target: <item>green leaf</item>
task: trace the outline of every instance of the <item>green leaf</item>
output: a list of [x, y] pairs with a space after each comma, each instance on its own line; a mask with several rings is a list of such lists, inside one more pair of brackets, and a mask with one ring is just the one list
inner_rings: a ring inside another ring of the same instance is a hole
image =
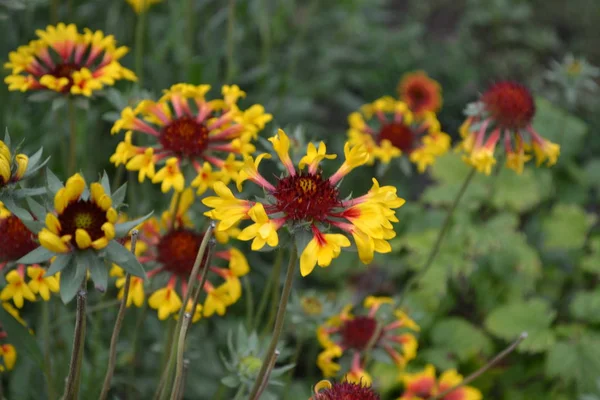
[[579, 392], [587, 393], [592, 392], [597, 390], [596, 382], [598, 378], [598, 371], [600, 371], [600, 340], [588, 334], [584, 335], [575, 340], [563, 341], [558, 342], [549, 350], [546, 360], [546, 375], [551, 378], [555, 378], [567, 383], [575, 382]]
[[127, 249], [120, 244], [113, 240], [109, 242], [108, 246], [105, 248], [106, 254], [106, 258], [119, 266], [128, 272], [135, 276], [146, 278], [146, 274], [144, 269], [137, 259], [137, 257]]
[[111, 196], [111, 190], [109, 178], [106, 172], [107, 171], [103, 171], [103, 174], [100, 182], [105, 192], [108, 196]]
[[535, 168], [526, 168], [521, 175], [516, 174], [515, 172], [506, 168], [502, 168], [497, 177], [495, 183], [494, 194], [491, 200], [493, 205], [497, 208], [502, 210], [511, 209], [520, 212], [526, 211], [536, 206], [542, 199], [542, 195], [550, 189], [551, 185], [551, 175], [547, 173], [539, 173]]
[[435, 347], [441, 348], [453, 355], [461, 362], [467, 361], [471, 358], [480, 355], [489, 355], [493, 350], [493, 345], [491, 341], [483, 331], [476, 327], [466, 320], [458, 317], [451, 317], [442, 320], [435, 325], [431, 333], [431, 339]]
[[17, 260], [17, 263], [27, 265], [44, 262], [50, 260], [56, 254], [42, 246], [40, 246], [24, 256]]
[[83, 281], [86, 276], [87, 266], [79, 264], [77, 258], [74, 262], [69, 263], [62, 271], [60, 277], [60, 294], [62, 301], [66, 304], [71, 301], [80, 289]]
[[556, 311], [550, 308], [548, 304], [543, 300], [534, 298], [526, 301], [519, 301], [509, 304], [500, 306], [490, 312], [485, 321], [485, 325], [487, 330], [494, 335], [507, 341], [513, 341], [523, 332], [527, 332], [528, 336], [517, 348], [518, 351], [535, 353], [544, 351], [551, 347], [555, 341], [555, 336], [550, 326], [556, 315]]
[[298, 256], [300, 256], [308, 244], [313, 238], [313, 235], [311, 231], [306, 229], [299, 229], [294, 232], [294, 240], [296, 247]]
[[60, 189], [64, 187], [62, 183], [56, 176], [49, 168], [46, 168], [46, 170], [47, 186], [49, 190], [51, 195], [54, 196]]
[[66, 268], [73, 259], [73, 253], [63, 254], [57, 255], [53, 262], [51, 264], [45, 275], [46, 276], [52, 276]]
[[37, 235], [45, 226], [45, 224], [41, 222], [37, 221], [33, 221], [21, 220], [24, 225], [28, 228], [28, 230]]
[[3, 199], [4, 206], [13, 214], [23, 221], [28, 221], [32, 220], [31, 214], [25, 209], [16, 204], [12, 197], [8, 197]]
[[121, 238], [125, 237], [129, 235], [130, 231], [140, 224], [145, 221], [153, 215], [153, 211], [140, 218], [120, 224], [115, 225], [115, 238]]
[[123, 204], [124, 201], [127, 193], [127, 183], [125, 183], [115, 191], [112, 195], [112, 203], [114, 208], [116, 208]]
[[574, 204], [557, 204], [543, 221], [544, 244], [547, 249], [554, 250], [568, 250], [579, 249], [584, 245], [586, 238], [588, 229], [594, 224], [596, 217], [590, 214], [586, 214], [585, 210]]
[[108, 269], [104, 261], [98, 255], [95, 251], [91, 250], [85, 250], [82, 255], [90, 271], [92, 279], [97, 290], [101, 292], [106, 291], [108, 284]]
[[576, 293], [574, 298], [570, 305], [570, 311], [574, 318], [592, 323], [600, 323], [600, 291], [585, 292], [581, 291]]
[[11, 315], [4, 307], [0, 306], [0, 321], [2, 321], [2, 327], [6, 332], [10, 338], [10, 343], [14, 345], [18, 353], [26, 355], [33, 359], [41, 368], [43, 365], [43, 356], [35, 337], [29, 332], [28, 328], [24, 326]]
[[582, 258], [581, 265], [582, 269], [588, 272], [600, 275], [600, 237], [590, 239], [589, 244], [591, 251], [591, 253]]
[[587, 163], [584, 168], [584, 172], [583, 176], [587, 185], [594, 187], [599, 190], [600, 186], [600, 158], [593, 158]]
[[26, 200], [29, 207], [29, 208], [38, 221], [45, 221], [46, 216], [47, 214], [47, 210], [40, 204], [32, 198], [27, 196]]

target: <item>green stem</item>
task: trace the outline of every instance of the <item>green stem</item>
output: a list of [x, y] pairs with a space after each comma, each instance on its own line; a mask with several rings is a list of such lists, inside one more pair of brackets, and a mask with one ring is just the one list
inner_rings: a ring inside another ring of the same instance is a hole
[[[125, 314], [127, 306], [127, 302], [129, 295], [129, 291], [131, 280], [131, 275], [126, 272], [125, 283], [123, 289], [124, 291], [120, 306], [116, 319], [110, 343], [108, 365], [103, 385], [99, 399], [103, 400], [107, 398], [110, 388], [116, 362], [116, 350], [118, 339]], [[131, 234], [131, 253], [135, 254], [136, 245], [139, 231], [135, 228]]]
[[86, 286], [87, 280], [84, 281], [77, 295], [77, 305], [76, 320], [71, 358], [68, 375], [66, 380], [65, 391], [63, 398], [63, 400], [74, 400], [78, 399], [79, 385], [84, 348], [86, 325], [86, 315], [87, 297]]
[[173, 213], [171, 217], [170, 226], [171, 230], [174, 230], [176, 226], [175, 225], [177, 221], [177, 212], [181, 201], [182, 195], [181, 193], [176, 192], [175, 194], [176, 198], [174, 206]]
[[254, 318], [253, 322], [249, 331], [253, 331], [258, 325], [263, 317], [271, 292], [271, 288], [274, 282], [279, 282], [279, 277], [282, 261], [283, 263], [284, 248], [280, 247], [277, 253], [271, 273], [265, 286], [262, 293], [257, 312]]
[[[141, 328], [145, 318], [148, 308], [147, 303], [144, 303], [141, 309], [138, 310], [138, 314], [135, 325], [135, 328], [132, 333], [131, 344], [131, 349], [132, 355], [130, 359], [130, 365], [128, 369], [130, 382], [135, 382], [136, 371], [139, 346], [139, 334], [142, 330]], [[137, 393], [132, 389], [135, 389], [134, 385], [128, 385], [128, 399], [133, 399], [137, 398]]]
[[404, 293], [400, 302], [400, 306], [406, 298], [409, 291], [428, 270], [433, 263], [441, 247], [442, 242], [450, 227], [453, 215], [460, 201], [469, 185], [476, 173], [476, 169], [472, 167], [455, 198], [447, 214], [442, 227], [438, 234], [435, 243], [430, 252], [424, 267], [409, 280], [405, 286]]
[[51, 344], [50, 321], [49, 303], [45, 301], [42, 304], [42, 334], [44, 338], [43, 342], [44, 362], [44, 374], [46, 382], [48, 396], [48, 400], [53, 400], [56, 398], [56, 394], [53, 382], [51, 359], [50, 352]]
[[246, 296], [246, 327], [249, 331], [252, 323], [252, 319], [254, 312], [254, 300], [252, 290], [248, 276], [242, 277], [242, 279]]
[[219, 385], [216, 392], [214, 397], [213, 400], [221, 400], [224, 392], [225, 392], [226, 388], [226, 386], [221, 382], [219, 382]]
[[246, 388], [246, 385], [244, 384], [242, 384], [239, 388], [234, 397], [233, 400], [240, 400], [243, 396], [244, 392]]
[[234, 38], [235, 18], [235, 12], [236, 0], [229, 0], [228, 11], [228, 16], [227, 35], [226, 39], [227, 59], [227, 64], [225, 82], [229, 84], [234, 76], [234, 58], [235, 42]]
[[144, 10], [138, 14], [136, 23], [135, 38], [135, 71], [138, 78], [138, 85], [142, 88], [143, 82], [143, 67], [144, 47], [146, 16], [146, 10]]
[[257, 399], [257, 396], [265, 378], [273, 359], [279, 339], [283, 330], [285, 315], [293, 283], [294, 274], [296, 269], [298, 255], [296, 246], [292, 244], [290, 257], [286, 273], [286, 277], [279, 304], [272, 337], [268, 348], [264, 358], [258, 375], [250, 395], [249, 399], [253, 400]]
[[76, 171], [77, 155], [77, 140], [76, 117], [76, 111], [73, 97], [69, 95], [67, 105], [68, 109], [69, 131], [69, 150], [67, 171], [69, 176], [73, 175]]
[[268, 320], [267, 324], [263, 327], [263, 335], [272, 330], [273, 324], [275, 319], [277, 308], [278, 303], [279, 305], [279, 298], [280, 294], [279, 289], [280, 275], [282, 263], [282, 260], [274, 266], [274, 277], [273, 284], [271, 288], [271, 300], [269, 312]]

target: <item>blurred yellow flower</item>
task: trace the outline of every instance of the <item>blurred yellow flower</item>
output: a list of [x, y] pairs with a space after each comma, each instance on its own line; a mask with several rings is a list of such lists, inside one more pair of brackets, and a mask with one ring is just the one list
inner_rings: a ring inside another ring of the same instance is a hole
[[163, 0], [126, 0], [128, 4], [132, 7], [137, 14], [141, 14], [141, 13], [146, 11], [154, 4], [160, 3]]

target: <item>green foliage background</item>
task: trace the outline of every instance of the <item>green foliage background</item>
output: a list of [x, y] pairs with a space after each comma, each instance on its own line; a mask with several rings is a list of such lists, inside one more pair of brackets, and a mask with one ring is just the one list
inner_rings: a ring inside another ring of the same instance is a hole
[[[527, 167], [522, 177], [504, 169], [495, 177], [475, 177], [455, 216], [454, 224], [432, 268], [421, 278], [417, 290], [408, 294], [407, 307], [422, 328], [417, 366], [429, 362], [441, 369], [457, 367], [464, 375], [477, 369], [523, 331], [530, 333], [514, 354], [474, 383], [489, 399], [600, 399], [600, 230], [598, 224], [600, 184], [600, 118], [598, 97], [580, 97], [576, 106], [567, 105], [543, 76], [551, 61], [571, 52], [600, 65], [598, 38], [600, 3], [593, 0], [470, 0], [450, 1], [316, 0], [166, 1], [149, 9], [144, 41], [143, 90], [122, 82], [94, 100], [78, 104], [79, 167], [89, 180], [103, 172], [116, 173], [108, 160], [120, 138], [109, 136], [110, 126], [123, 107], [178, 82], [211, 83], [215, 92], [224, 83], [238, 83], [248, 94], [245, 104], [262, 103], [275, 119], [262, 134], [267, 137], [276, 126], [303, 130], [308, 138], [325, 140], [340, 152], [345, 137], [347, 113], [382, 95], [394, 95], [401, 74], [423, 68], [443, 86], [444, 105], [439, 117], [445, 130], [456, 138], [464, 106], [495, 79], [519, 79], [531, 86], [538, 97], [535, 128], [544, 136], [563, 145], [559, 163], [552, 169]], [[378, 257], [369, 269], [357, 263], [355, 254], [344, 254], [329, 268], [298, 282], [298, 294], [309, 287], [359, 297], [365, 294], [403, 295], [403, 285], [423, 264], [447, 209], [468, 171], [455, 153], [448, 153], [424, 176], [388, 173], [383, 183], [396, 185], [407, 203], [398, 213], [401, 220], [391, 254]], [[4, 62], [9, 52], [33, 39], [35, 29], [44, 28], [54, 18], [115, 35], [119, 43], [133, 48], [122, 64], [134, 69], [136, 15], [123, 0], [4, 0], [0, 2], [0, 56]], [[60, 101], [49, 102], [0, 86], [0, 122], [29, 151], [43, 145], [56, 174], [65, 179], [66, 106]], [[166, 326], [144, 310], [129, 310], [125, 324], [115, 380], [115, 398], [148, 398], [154, 390]], [[226, 350], [227, 331], [235, 331], [245, 312], [243, 300], [223, 318], [213, 318], [193, 326], [187, 398], [212, 399], [226, 373], [218, 354]], [[113, 292], [91, 300], [98, 310], [91, 313], [81, 398], [94, 398], [99, 391], [115, 309]], [[58, 389], [67, 367], [73, 329], [73, 309], [51, 304], [53, 360]], [[21, 352], [16, 370], [4, 378], [10, 399], [44, 399], [42, 380], [35, 358]], [[311, 385], [321, 378], [314, 362], [318, 345], [313, 337], [305, 342], [287, 399], [308, 399]], [[132, 214], [140, 215], [168, 201], [154, 186], [147, 184], [132, 188]], [[272, 266], [272, 254], [249, 254], [253, 297], [259, 296]], [[400, 393], [394, 375], [379, 363], [374, 372], [387, 399]], [[366, 190], [375, 170], [364, 167], [343, 185], [358, 194]], [[43, 316], [40, 304], [29, 305], [24, 314], [35, 330]], [[289, 331], [285, 338], [291, 345], [299, 340]]]

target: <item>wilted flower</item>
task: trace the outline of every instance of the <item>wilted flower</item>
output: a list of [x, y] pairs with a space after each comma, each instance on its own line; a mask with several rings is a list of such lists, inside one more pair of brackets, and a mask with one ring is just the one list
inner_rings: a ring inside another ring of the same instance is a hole
[[406, 103], [411, 111], [418, 117], [423, 115], [428, 112], [436, 113], [441, 107], [442, 103], [441, 88], [438, 82], [432, 79], [423, 70], [404, 74], [398, 86], [398, 91], [400, 100]]
[[386, 96], [362, 107], [360, 111], [351, 113], [348, 118], [349, 127], [348, 134], [349, 142], [354, 145], [362, 145], [366, 148], [369, 155], [369, 164], [373, 164], [377, 158], [383, 163], [388, 164], [393, 158], [400, 157], [403, 153], [409, 156], [410, 161], [417, 165], [419, 172], [424, 172], [428, 166], [433, 164], [436, 158], [446, 153], [450, 147], [450, 136], [441, 131], [440, 123], [432, 111], [423, 111], [415, 116], [406, 103]]
[[154, 4], [160, 3], [163, 0], [126, 0], [128, 4], [132, 7], [137, 14], [141, 14], [141, 13], [146, 11]]
[[[326, 154], [326, 147], [322, 141], [317, 147], [309, 143], [306, 156], [299, 161], [300, 172], [296, 170], [288, 153], [290, 142], [284, 131], [280, 129], [277, 135], [269, 139], [278, 155], [288, 174], [278, 179], [274, 186], [258, 172], [259, 163], [269, 154], [261, 154], [255, 159], [247, 156], [237, 184], [240, 191], [242, 182], [248, 179], [260, 186], [267, 192], [266, 199], [257, 202], [238, 199], [223, 183], [218, 182], [213, 186], [218, 196], [205, 198], [202, 203], [213, 209], [204, 214], [218, 221], [217, 232], [227, 230], [242, 220], [252, 219], [253, 223], [241, 231], [237, 238], [241, 240], [252, 240], [252, 250], [258, 250], [266, 246], [274, 247], [279, 245], [278, 230], [284, 225], [288, 227], [299, 243], [306, 242], [298, 247], [300, 254], [300, 269], [303, 276], [308, 275], [316, 265], [327, 268], [333, 259], [339, 256], [341, 249], [350, 246], [350, 241], [345, 234], [352, 235], [356, 243], [360, 259], [366, 264], [370, 263], [375, 252], [384, 253], [392, 250], [387, 240], [395, 236], [392, 223], [398, 221], [394, 209], [404, 205], [404, 200], [396, 196], [396, 189], [390, 186], [380, 187], [376, 179], [368, 194], [354, 199], [341, 200], [338, 188], [339, 181], [353, 169], [366, 163], [368, 155], [363, 146], [352, 146], [347, 142], [344, 148], [345, 160], [336, 172], [327, 179], [323, 178], [319, 166], [320, 160], [336, 158], [335, 154]], [[345, 233], [327, 233], [334, 227]]]
[[76, 25], [60, 23], [56, 26], [49, 26], [44, 30], [37, 30], [36, 34], [39, 38], [9, 54], [9, 60], [4, 67], [11, 70], [11, 74], [4, 79], [11, 91], [46, 90], [75, 95], [91, 96], [93, 92], [101, 89], [107, 85], [114, 85], [116, 80], [125, 79], [135, 81], [136, 77], [134, 73], [120, 64], [118, 60], [124, 56], [129, 50], [124, 46], [118, 47], [113, 35], [105, 36], [102, 31], [92, 31], [86, 28], [83, 34], [79, 33]]
[[350, 371], [346, 374], [345, 379], [351, 382], [360, 382], [371, 384], [371, 376], [363, 369], [362, 361], [367, 352], [376, 349], [381, 349], [389, 355], [392, 362], [400, 368], [404, 368], [407, 362], [416, 356], [417, 346], [417, 340], [411, 331], [418, 331], [420, 327], [401, 310], [393, 310], [394, 301], [390, 298], [368, 296], [363, 303], [367, 313], [359, 315], [352, 315], [352, 305], [347, 305], [339, 315], [331, 317], [327, 322], [317, 329], [317, 338], [324, 349], [318, 357], [317, 364], [322, 371], [325, 377], [336, 376], [341, 367], [334, 359], [340, 358], [345, 354], [350, 353], [352, 358]]
[[380, 396], [374, 391], [370, 385], [360, 382], [358, 383], [345, 381], [332, 383], [326, 380], [322, 380], [316, 384], [314, 389], [315, 395], [310, 400], [379, 400]]
[[[168, 275], [166, 284], [154, 285], [155, 289], [148, 299], [150, 307], [157, 310], [159, 319], [163, 320], [179, 311], [188, 289], [187, 285], [204, 233], [195, 229], [186, 213], [194, 200], [193, 190], [188, 188], [182, 193], [179, 202], [175, 201], [175, 195], [169, 211], [163, 213], [162, 220], [151, 218], [140, 227], [140, 233], [136, 252], [141, 263], [149, 268], [148, 273], [150, 280], [155, 282]], [[217, 249], [213, 254], [210, 265], [206, 265], [206, 254], [200, 268], [209, 268], [210, 274], [203, 288], [207, 295], [203, 305], [198, 305], [193, 320], [194, 322], [202, 316], [209, 317], [216, 313], [221, 316], [225, 314], [226, 308], [238, 301], [242, 293], [240, 278], [249, 272], [249, 266], [244, 254], [232, 247]], [[130, 292], [136, 305], [143, 293], [143, 287], [141, 282], [131, 285]], [[119, 276], [118, 269], [113, 268], [110, 274]], [[216, 260], [220, 260], [226, 267], [217, 266]], [[123, 286], [118, 280], [117, 286]], [[191, 304], [186, 305], [191, 310]]]
[[[251, 143], [273, 116], [264, 112], [264, 107], [256, 104], [245, 110], [241, 110], [237, 104], [238, 99], [246, 95], [237, 85], [222, 87], [223, 99], [206, 100], [205, 95], [210, 89], [209, 85], [176, 84], [166, 91], [160, 101], [143, 100], [133, 109], [129, 107], [125, 108], [111, 130], [113, 134], [126, 129], [125, 141], [118, 144], [115, 154], [109, 159], [116, 165], [125, 164], [128, 170], [138, 171], [139, 182], [143, 182], [147, 176], [155, 183], [161, 183], [161, 190], [166, 193], [172, 188], [181, 193], [186, 185], [184, 174], [181, 168], [183, 163], [188, 163], [193, 167], [194, 175], [191, 185], [197, 189], [197, 194], [201, 194], [212, 187], [217, 180], [226, 183], [236, 179], [243, 162], [236, 157], [251, 154], [256, 149]], [[151, 146], [136, 146], [132, 144], [132, 132], [152, 137], [156, 144]], [[163, 166], [156, 172], [158, 164]]]
[[509, 81], [503, 81], [494, 84], [481, 96], [480, 100], [469, 105], [465, 111], [467, 118], [459, 130], [463, 140], [459, 147], [465, 154], [462, 159], [480, 172], [489, 175], [496, 162], [495, 154], [496, 146], [501, 138], [506, 158], [506, 166], [519, 174], [523, 172], [524, 164], [532, 158], [532, 149], [538, 166], [544, 162], [549, 166], [556, 164], [560, 151], [560, 146], [545, 139], [534, 130], [532, 124], [535, 113], [535, 105], [533, 97], [527, 88], [520, 83]]
[[[462, 375], [458, 374], [456, 370], [452, 369], [444, 372], [436, 382], [436, 374], [434, 365], [427, 365], [423, 371], [416, 373], [405, 373], [401, 374], [401, 379], [405, 387], [404, 392], [398, 400], [425, 400], [442, 393], [451, 388], [461, 383], [463, 379]], [[482, 395], [480, 391], [469, 386], [461, 386], [441, 398], [441, 400], [482, 400]]]

